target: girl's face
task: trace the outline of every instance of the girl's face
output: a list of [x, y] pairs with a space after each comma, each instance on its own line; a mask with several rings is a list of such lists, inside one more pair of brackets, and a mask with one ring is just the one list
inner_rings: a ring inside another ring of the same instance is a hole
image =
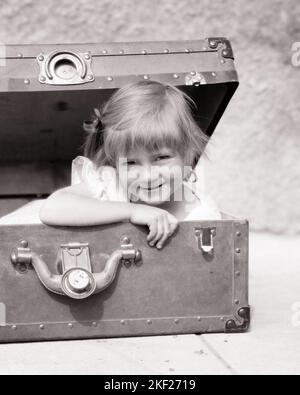
[[134, 202], [140, 202], [156, 206], [171, 200], [177, 195], [177, 200], [180, 200], [185, 170], [183, 159], [179, 153], [165, 147], [156, 152], [148, 152], [141, 148], [133, 152], [129, 152], [127, 157], [119, 159], [118, 173], [120, 186], [127, 191], [127, 196]]

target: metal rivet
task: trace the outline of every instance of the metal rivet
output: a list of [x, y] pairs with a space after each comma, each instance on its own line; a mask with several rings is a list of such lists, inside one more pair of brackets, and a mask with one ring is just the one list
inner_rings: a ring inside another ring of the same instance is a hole
[[43, 330], [45, 329], [45, 326], [44, 325], [40, 325], [40, 329]]
[[200, 323], [202, 319], [203, 318], [199, 317], [197, 319]]
[[215, 77], [218, 75], [214, 72], [212, 72], [212, 76]]
[[45, 82], [46, 81], [46, 77], [42, 76], [40, 79], [41, 82]]
[[241, 236], [241, 232], [239, 230], [237, 233], [236, 231], [236, 236], [239, 237]]
[[240, 301], [239, 303], [239, 300], [235, 300], [234, 303], [237, 305], [239, 305]]
[[94, 76], [92, 75], [88, 75], [87, 78], [90, 82], [91, 81], [94, 79]]
[[42, 62], [43, 60], [44, 62], [44, 58], [45, 59], [43, 55], [40, 55], [38, 58], [38, 60]]
[[106, 79], [110, 82], [112, 82], [113, 81], [113, 77], [109, 77]]
[[236, 251], [237, 254], [240, 254], [241, 253], [241, 249], [239, 248], [237, 248]]
[[17, 326], [15, 325], [13, 325], [12, 328], [12, 330], [15, 330], [13, 331], [17, 330]]
[[211, 47], [215, 47], [217, 44], [217, 42], [215, 41], [210, 41], [210, 45]]
[[228, 56], [229, 54], [230, 53], [226, 50], [223, 50], [223, 56]]
[[226, 63], [224, 59], [222, 59], [221, 62], [221, 64], [225, 64]]
[[120, 50], [119, 52], [121, 55], [125, 53], [125, 51], [124, 50]]
[[125, 325], [125, 320], [121, 320], [121, 325]]
[[175, 79], [179, 79], [180, 78], [178, 74], [174, 74], [173, 76]]
[[179, 324], [179, 319], [176, 319], [174, 320], [175, 324]]
[[203, 50], [206, 51], [209, 49], [207, 47], [203, 47]]
[[147, 323], [148, 325], [152, 325], [152, 320], [148, 320]]
[[85, 58], [86, 60], [90, 60], [91, 58], [90, 54], [85, 54]]
[[92, 325], [93, 327], [97, 327], [98, 326], [97, 322], [93, 322]]
[[142, 53], [144, 55], [146, 55], [148, 53], [147, 50], [143, 50]]
[[130, 244], [130, 238], [128, 237], [124, 237], [122, 240], [122, 244], [127, 244], [125, 245]]
[[166, 54], [168, 54], [170, 52], [169, 49], [165, 49], [164, 52]]
[[24, 84], [29, 85], [30, 84], [30, 80], [29, 79], [25, 79], [24, 82]]
[[71, 323], [69, 323], [68, 326], [71, 330], [73, 328], [73, 324]]
[[19, 58], [23, 58], [23, 54], [22, 53], [18, 53], [17, 57]]
[[241, 275], [240, 271], [238, 271], [235, 273], [236, 277], [239, 277]]
[[193, 76], [196, 76], [196, 72], [194, 71], [193, 70], [190, 74]]
[[149, 80], [150, 78], [150, 76], [148, 75], [144, 75], [144, 77], [142, 77], [146, 80]]
[[224, 319], [226, 318], [222, 317], [219, 319], [223, 322], [226, 320]]
[[28, 270], [27, 266], [24, 264], [19, 264], [17, 265], [17, 269], [21, 274], [25, 274]]
[[106, 55], [108, 52], [106, 49], [102, 51], [102, 54]]
[[28, 248], [29, 245], [27, 241], [26, 240], [22, 240], [21, 242], [20, 240], [20, 246], [23, 248]]
[[185, 51], [186, 53], [190, 53], [190, 49], [186, 48]]

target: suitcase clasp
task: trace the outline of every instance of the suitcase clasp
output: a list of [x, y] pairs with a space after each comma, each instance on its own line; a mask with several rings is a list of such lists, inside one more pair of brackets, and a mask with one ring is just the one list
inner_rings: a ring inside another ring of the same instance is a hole
[[198, 243], [198, 248], [205, 254], [212, 254], [214, 250], [214, 246], [213, 239], [216, 235], [216, 228], [197, 228], [195, 229], [195, 233]]

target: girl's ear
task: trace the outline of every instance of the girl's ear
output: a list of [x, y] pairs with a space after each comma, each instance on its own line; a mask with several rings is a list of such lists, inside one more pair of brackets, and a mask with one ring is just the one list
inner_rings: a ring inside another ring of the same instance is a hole
[[191, 165], [191, 161], [185, 160], [184, 162], [183, 175], [183, 179], [184, 181], [188, 181], [190, 178], [193, 171], [193, 167]]
[[187, 171], [187, 172], [183, 179], [185, 181], [191, 181], [192, 183], [196, 183], [198, 181], [198, 177], [196, 171], [192, 168], [191, 167], [189, 171]]

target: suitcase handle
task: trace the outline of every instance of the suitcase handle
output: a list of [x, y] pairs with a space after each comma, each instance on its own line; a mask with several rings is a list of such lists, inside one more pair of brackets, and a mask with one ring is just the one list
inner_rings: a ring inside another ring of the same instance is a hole
[[34, 268], [39, 279], [45, 288], [49, 291], [56, 294], [71, 297], [69, 298], [80, 300], [85, 299], [93, 295], [101, 292], [111, 285], [115, 278], [119, 267], [122, 263], [128, 268], [132, 262], [136, 264], [141, 261], [141, 252], [133, 247], [128, 238], [124, 238], [121, 248], [113, 252], [106, 262], [104, 270], [99, 273], [93, 273], [91, 268], [89, 246], [88, 244], [72, 243], [61, 246], [61, 253], [63, 269], [63, 275], [52, 274], [47, 265], [42, 258], [28, 247], [28, 243], [23, 241], [21, 245], [17, 246], [13, 251], [11, 255], [11, 260], [13, 264], [21, 273], [25, 273], [25, 269], [31, 264]]
[[95, 79], [91, 66], [92, 62], [92, 57], [90, 53], [77, 53], [70, 51], [56, 51], [46, 55], [41, 53], [37, 58], [40, 68], [39, 82], [43, 84], [56, 85], [73, 85], [93, 82]]

